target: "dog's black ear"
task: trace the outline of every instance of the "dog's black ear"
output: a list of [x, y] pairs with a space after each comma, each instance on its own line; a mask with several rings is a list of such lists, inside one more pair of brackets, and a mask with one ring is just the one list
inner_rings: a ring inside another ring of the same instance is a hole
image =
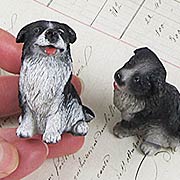
[[65, 24], [62, 25], [65, 27], [65, 28], [68, 34], [68, 37], [69, 43], [74, 43], [76, 40], [76, 34], [74, 30], [67, 25]]
[[16, 41], [18, 43], [23, 43], [25, 40], [25, 35], [27, 31], [27, 27], [26, 26], [22, 28], [19, 32], [17, 36]]
[[27, 32], [30, 31], [28, 30], [32, 28], [30, 26], [33, 24], [31, 23], [27, 25], [22, 28], [19, 32], [17, 36], [16, 41], [18, 43], [24, 43], [26, 39], [27, 35]]
[[139, 48], [134, 51], [135, 55], [136, 54], [144, 52], [152, 52], [149, 48], [145, 47], [141, 48]]
[[159, 96], [161, 97], [163, 93], [165, 84], [165, 80], [164, 80], [161, 78], [157, 78], [156, 89], [158, 89]]
[[154, 70], [154, 71], [151, 75], [151, 82], [153, 86], [153, 92], [159, 94], [159, 96], [162, 96], [164, 89], [164, 88], [166, 81], [166, 71], [160, 70]]

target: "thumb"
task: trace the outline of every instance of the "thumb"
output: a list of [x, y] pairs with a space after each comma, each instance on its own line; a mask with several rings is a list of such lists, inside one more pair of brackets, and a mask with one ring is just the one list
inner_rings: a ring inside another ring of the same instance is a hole
[[17, 168], [19, 161], [18, 153], [16, 147], [11, 144], [10, 144], [6, 141], [0, 137], [0, 178], [2, 178], [8, 176], [10, 174]]

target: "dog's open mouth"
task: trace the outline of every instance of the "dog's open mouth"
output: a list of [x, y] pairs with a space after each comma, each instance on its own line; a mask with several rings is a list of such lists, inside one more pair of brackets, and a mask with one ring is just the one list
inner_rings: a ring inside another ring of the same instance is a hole
[[123, 85], [124, 86], [119, 86], [117, 82], [115, 80], [113, 83], [114, 90], [116, 90], [123, 91], [127, 89], [127, 87]]
[[51, 45], [47, 45], [49, 46], [41, 46], [42, 51], [48, 55], [54, 55], [59, 51], [61, 53], [65, 50], [61, 48], [57, 48]]

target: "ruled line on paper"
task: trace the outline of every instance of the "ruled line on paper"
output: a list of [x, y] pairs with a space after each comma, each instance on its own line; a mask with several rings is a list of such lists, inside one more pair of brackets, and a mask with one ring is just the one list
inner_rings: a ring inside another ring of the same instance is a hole
[[106, 0], [102, 6], [97, 14], [91, 23], [90, 26], [92, 26], [92, 25], [95, 21], [103, 9], [106, 4], [107, 4], [108, 0]]
[[103, 7], [103, 3], [104, 5], [106, 1], [108, 2], [108, 0], [100, 0], [96, 1], [82, 0], [74, 0], [62, 1], [54, 0], [52, 5], [49, 7], [51, 7], [71, 16], [90, 25], [92, 21], [96, 18], [97, 14], [101, 13], [99, 12]]
[[[145, 6], [143, 7], [148, 10], [161, 16], [171, 21], [180, 25], [180, 22], [175, 20], [168, 16], [158, 12], [149, 8]], [[179, 17], [180, 19], [180, 16]]]
[[128, 24], [125, 28], [119, 39], [123, 39], [122, 38], [131, 24], [137, 15], [140, 10], [144, 4], [146, 0], [143, 0], [142, 2], [133, 16]]
[[[146, 179], [148, 173], [151, 180], [155, 180], [162, 177], [164, 180], [168, 180], [167, 176], [163, 174], [162, 167], [174, 180], [178, 180], [178, 167], [173, 167], [180, 159], [177, 152], [166, 150], [151, 158], [143, 158], [143, 156], [139, 151], [139, 146], [142, 140], [136, 137], [125, 139], [121, 142], [113, 136], [112, 132], [115, 122], [122, 120], [120, 114], [113, 104], [112, 100], [113, 86], [113, 75], [118, 68], [122, 66], [131, 56], [136, 48], [147, 46], [155, 52], [163, 63], [168, 72], [167, 81], [180, 88], [178, 78], [180, 75], [180, 60], [179, 62], [180, 52], [178, 49], [180, 45], [180, 33], [180, 26], [176, 23], [159, 14], [169, 15], [172, 20], [179, 21], [177, 10], [180, 10], [180, 5], [172, 0], [169, 3], [168, 0], [147, 0], [130, 25], [122, 39], [118, 39], [143, 0], [108, 0], [104, 7], [100, 6], [106, 0], [65, 0], [67, 1], [54, 0], [37, 0], [45, 5], [42, 6], [32, 1], [24, 1], [21, 6], [16, 6], [19, 0], [7, 0], [6, 3], [9, 7], [6, 13], [1, 5], [1, 15], [2, 19], [0, 23], [5, 30], [10, 29], [14, 35], [20, 28], [31, 20], [34, 21], [39, 18], [52, 19], [69, 24], [74, 29], [78, 36], [78, 41], [71, 47], [74, 62], [73, 69], [73, 74], [80, 77], [85, 82], [85, 90], [82, 97], [84, 103], [91, 107], [96, 113], [96, 120], [91, 125], [89, 133], [86, 139], [86, 144], [81, 151], [74, 154], [52, 159], [44, 163], [41, 168], [32, 174], [22, 179], [29, 180], [39, 178], [49, 180], [61, 179], [74, 180], [106, 180], [110, 179], [117, 180], [135, 180]], [[13, 124], [18, 117], [14, 117], [11, 125], [11, 120], [1, 119], [0, 127], [17, 127], [17, 124]], [[164, 2], [160, 7], [154, 10], [153, 3]], [[109, 139], [111, 146], [106, 147], [106, 139]], [[90, 26], [93, 18], [98, 15], [92, 26]], [[78, 14], [78, 7], [81, 11], [82, 5], [85, 9]], [[173, 8], [172, 14], [167, 12]], [[171, 40], [167, 38], [171, 34]], [[28, 10], [25, 13], [24, 17], [24, 9]], [[92, 89], [95, 84], [96, 89]], [[86, 20], [85, 16], [90, 19]], [[74, 8], [74, 12], [70, 11]], [[1, 75], [5, 75], [3, 71]], [[98, 11], [102, 8], [101, 12]]]
[[37, 3], [48, 8], [48, 9], [52, 9], [51, 10], [56, 12], [62, 15], [75, 21], [79, 23], [89, 27], [93, 29], [106, 35], [114, 39], [118, 40], [119, 38], [115, 36], [114, 35], [103, 31], [99, 29], [92, 26], [90, 26], [90, 24], [84, 22], [71, 16], [60, 11], [52, 7], [51, 6], [47, 7], [46, 4], [43, 3], [37, 0], [31, 0]]
[[[121, 42], [134, 48], [137, 48], [137, 46], [132, 43], [129, 42], [125, 40], [119, 39], [119, 37], [115, 36], [112, 34], [102, 30], [94, 26], [89, 26], [91, 25], [87, 23], [73, 17], [60, 11], [59, 10], [54, 8], [50, 6], [47, 7], [46, 5], [38, 0], [32, 0], [35, 2], [52, 10], [65, 16], [76, 21], [77, 22], [78, 22], [95, 30], [103, 34], [108, 36]], [[160, 59], [166, 63], [170, 64], [170, 65], [175, 67], [179, 69], [180, 69], [180, 66], [173, 63], [162, 58]], [[141, 8], [145, 2], [145, 0], [141, 3]]]

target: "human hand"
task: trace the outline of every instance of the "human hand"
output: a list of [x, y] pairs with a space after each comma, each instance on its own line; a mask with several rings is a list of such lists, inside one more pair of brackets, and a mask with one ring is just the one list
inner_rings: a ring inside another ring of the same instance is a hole
[[[37, 135], [32, 138], [28, 139], [21, 139], [16, 136], [16, 128], [1, 128], [0, 131], [0, 180], [18, 180], [23, 177], [32, 172], [40, 166], [47, 158], [51, 158], [65, 155], [74, 153], [79, 150], [82, 146], [84, 142], [84, 137], [80, 136], [73, 136], [70, 134], [64, 134], [61, 141], [56, 144], [48, 144], [48, 145], [41, 141], [41, 136]], [[13, 115], [20, 114], [18, 99], [18, 83], [21, 60], [22, 44], [16, 44], [14, 36], [5, 31], [0, 28], [0, 68], [17, 75], [11, 76], [0, 76], [0, 98], [1, 102], [0, 107], [0, 117], [4, 117]], [[80, 81], [77, 77], [73, 76], [72, 81], [79, 95], [81, 92], [81, 85]]]

